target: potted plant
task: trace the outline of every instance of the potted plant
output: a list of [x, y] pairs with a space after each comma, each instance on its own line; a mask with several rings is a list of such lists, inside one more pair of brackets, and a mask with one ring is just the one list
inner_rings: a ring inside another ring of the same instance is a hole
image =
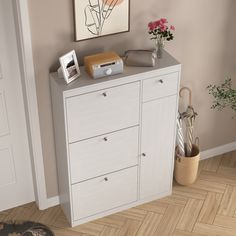
[[211, 107], [212, 109], [216, 109], [219, 111], [220, 111], [227, 107], [231, 108], [235, 113], [236, 111], [236, 89], [233, 89], [232, 86], [232, 80], [228, 76], [222, 84], [218, 85], [213, 85], [211, 84], [208, 86], [207, 87], [209, 94], [213, 96], [214, 98], [213, 104]]
[[161, 58], [162, 56], [162, 51], [164, 47], [164, 42], [166, 41], [170, 41], [174, 39], [173, 32], [175, 29], [176, 28], [172, 25], [167, 26], [168, 22], [167, 19], [163, 18], [160, 19], [152, 22], [149, 22], [148, 26], [149, 30], [150, 31], [148, 31], [151, 36], [151, 40], [154, 40], [155, 42], [155, 49], [157, 56], [157, 58]]

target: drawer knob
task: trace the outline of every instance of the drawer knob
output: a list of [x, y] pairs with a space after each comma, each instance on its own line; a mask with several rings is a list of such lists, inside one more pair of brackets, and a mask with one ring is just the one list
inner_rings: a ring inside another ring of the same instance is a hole
[[142, 153], [142, 156], [145, 157], [146, 157], [146, 153]]
[[104, 92], [101, 94], [105, 97], [108, 95], [106, 94], [108, 93]]
[[111, 68], [108, 68], [105, 72], [106, 75], [111, 75], [113, 71], [112, 70]]
[[163, 83], [165, 82], [161, 79], [157, 81], [162, 84]]
[[104, 137], [104, 141], [108, 141], [108, 138], [106, 137]]
[[105, 176], [104, 181], [106, 181], [107, 183], [108, 179], [107, 176], [106, 178]]

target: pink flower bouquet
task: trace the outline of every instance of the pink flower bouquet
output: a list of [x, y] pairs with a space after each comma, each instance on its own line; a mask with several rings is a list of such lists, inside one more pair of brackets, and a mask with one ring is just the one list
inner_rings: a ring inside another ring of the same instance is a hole
[[172, 25], [168, 26], [167, 23], [168, 23], [167, 19], [163, 18], [160, 19], [156, 21], [152, 22], [151, 21], [148, 25], [149, 29], [149, 34], [152, 35], [151, 39], [156, 39], [160, 40], [165, 41], [165, 40], [170, 41], [174, 39], [173, 32], [175, 29], [176, 28]]

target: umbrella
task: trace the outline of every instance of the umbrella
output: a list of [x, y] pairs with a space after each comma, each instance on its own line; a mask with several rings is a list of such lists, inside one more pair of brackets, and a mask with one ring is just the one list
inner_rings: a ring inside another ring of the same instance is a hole
[[183, 126], [182, 123], [182, 121], [180, 113], [178, 111], [177, 126], [177, 139], [178, 151], [180, 156], [185, 156], [184, 141], [182, 126]]
[[180, 97], [183, 90], [187, 90], [189, 93], [189, 104], [185, 112], [181, 113], [180, 115], [181, 119], [185, 122], [186, 126], [186, 152], [187, 156], [191, 156], [192, 152], [193, 136], [193, 124], [195, 119], [197, 115], [197, 114], [192, 106], [192, 95], [191, 90], [187, 87], [182, 87], [180, 91]]

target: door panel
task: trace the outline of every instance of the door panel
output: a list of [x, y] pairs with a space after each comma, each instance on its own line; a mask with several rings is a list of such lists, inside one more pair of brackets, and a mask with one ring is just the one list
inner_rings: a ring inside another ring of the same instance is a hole
[[0, 149], [0, 164], [1, 162], [0, 169], [0, 188], [1, 188], [7, 185], [13, 184], [16, 182], [15, 169], [14, 164], [14, 160], [11, 147], [7, 147]]
[[21, 80], [16, 37], [13, 10], [12, 0], [1, 0], [0, 3], [0, 82], [0, 211], [7, 209], [33, 201], [35, 199], [34, 194], [32, 174], [30, 156], [26, 122], [24, 102], [23, 97]]
[[172, 96], [148, 102], [143, 104], [142, 121], [142, 137], [141, 150], [143, 154], [141, 158], [140, 189], [140, 195], [141, 199], [166, 192], [171, 189], [172, 179], [173, 174], [172, 169], [174, 158], [173, 154], [174, 144], [175, 125], [176, 103], [176, 96]]
[[0, 136], [7, 135], [5, 134], [9, 133], [9, 126], [7, 112], [6, 105], [5, 96], [3, 91], [0, 91]]

